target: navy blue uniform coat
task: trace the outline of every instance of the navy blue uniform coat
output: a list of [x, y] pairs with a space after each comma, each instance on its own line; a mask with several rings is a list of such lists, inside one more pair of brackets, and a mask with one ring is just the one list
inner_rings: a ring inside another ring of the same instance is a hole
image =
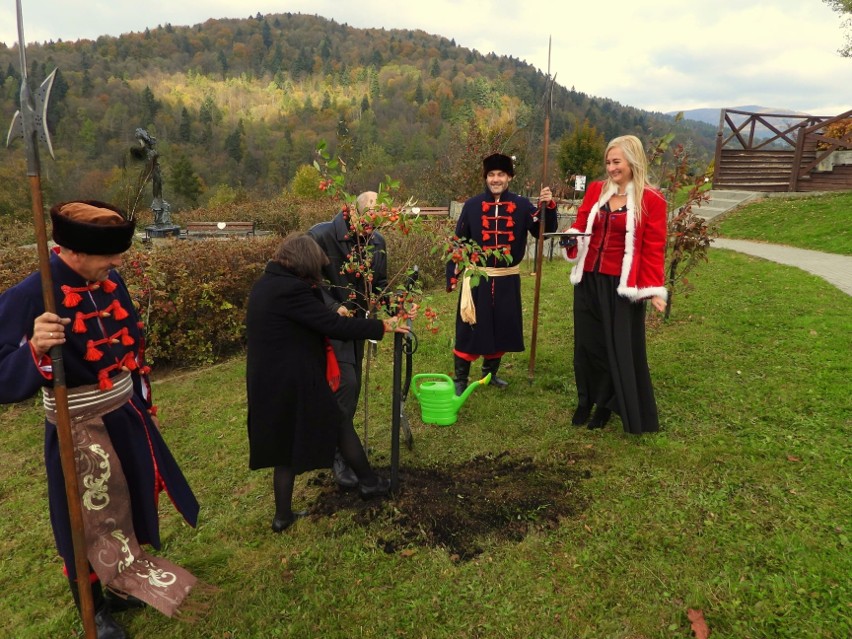
[[[477, 319], [476, 324], [470, 325], [462, 321], [457, 308], [455, 351], [474, 355], [488, 355], [506, 352], [519, 352], [524, 350], [520, 275], [484, 278], [472, 290]], [[460, 238], [471, 239], [483, 248], [510, 252], [510, 263], [493, 258], [485, 265], [491, 267], [505, 267], [520, 264], [525, 255], [529, 236], [538, 237], [539, 225], [536, 207], [526, 198], [507, 191], [501, 194], [501, 204], [497, 207], [487, 205], [495, 200], [489, 190], [466, 201], [456, 226], [456, 235]], [[556, 207], [545, 209], [545, 232], [555, 231], [557, 226]], [[448, 262], [447, 271], [448, 288], [456, 275], [454, 262]]]
[[[106, 368], [110, 377], [118, 374], [121, 363], [131, 356], [139, 367], [132, 372], [134, 394], [124, 406], [102, 417], [126, 477], [131, 500], [132, 520], [138, 541], [160, 548], [158, 505], [159, 494], [164, 489], [186, 521], [194, 526], [197, 521], [199, 506], [179, 467], [149, 415], [151, 404], [150, 388], [143, 359], [140, 324], [124, 282], [114, 270], [108, 277], [117, 287], [110, 294], [101, 288], [81, 295], [82, 299], [77, 306], [68, 309], [63, 303], [65, 295], [61, 286], [84, 287], [89, 283], [53, 253], [50, 263], [58, 315], [75, 319], [78, 313], [94, 314], [101, 310], [107, 316], [85, 319], [85, 333], [74, 333], [71, 324], [66, 327], [66, 342], [62, 348], [67, 389], [98, 383], [98, 374]], [[28, 342], [32, 335], [34, 319], [44, 312], [40, 273], [35, 273], [0, 295], [0, 403], [18, 402], [32, 397], [43, 387], [53, 387], [48, 357], [44, 362], [36, 362]], [[74, 574], [73, 549], [56, 426], [45, 421], [44, 453], [47, 475], [50, 516], [57, 548], [73, 578]], [[84, 360], [89, 340], [99, 340], [124, 330], [130, 338], [97, 346], [105, 355], [98, 361]], [[125, 319], [116, 319], [113, 305], [116, 301], [129, 315]]]

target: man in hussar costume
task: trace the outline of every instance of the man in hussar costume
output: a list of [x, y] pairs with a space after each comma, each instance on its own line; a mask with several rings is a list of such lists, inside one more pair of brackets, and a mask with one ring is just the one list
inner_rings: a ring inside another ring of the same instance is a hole
[[[22, 401], [42, 390], [45, 409], [45, 451], [50, 517], [55, 539], [75, 601], [79, 607], [78, 578], [91, 580], [98, 639], [122, 639], [127, 635], [110, 613], [131, 606], [150, 605], [170, 616], [178, 612], [196, 581], [193, 575], [172, 563], [141, 550], [141, 543], [160, 548], [158, 500], [163, 490], [189, 524], [195, 527], [199, 508], [192, 491], [160, 433], [145, 362], [142, 327], [123, 280], [115, 270], [122, 264], [122, 255], [131, 245], [135, 227], [118, 208], [98, 201], [78, 201], [55, 205], [50, 212], [55, 247], [49, 261], [58, 312], [44, 312], [40, 273], [34, 273], [0, 295], [0, 404]], [[79, 482], [90, 574], [76, 575], [70, 522], [57, 434], [52, 361], [48, 353], [55, 344], [62, 347], [75, 459]]]
[[482, 375], [491, 374], [490, 384], [502, 389], [509, 383], [497, 376], [502, 357], [507, 352], [519, 352], [524, 350], [522, 313], [519, 265], [525, 256], [529, 234], [538, 238], [540, 224], [538, 215], [545, 214], [545, 232], [555, 231], [557, 226], [556, 206], [549, 187], [542, 187], [539, 197], [541, 211], [526, 198], [509, 191], [509, 185], [515, 173], [512, 157], [497, 153], [483, 159], [484, 192], [467, 200], [464, 204], [454, 232], [458, 238], [475, 242], [480, 248], [498, 252], [509, 260], [493, 257], [478, 266], [485, 269], [488, 279], [480, 279], [478, 286], [471, 286], [469, 274], [459, 270], [455, 262], [447, 262], [447, 290], [452, 291], [460, 284], [462, 290], [457, 311], [455, 344], [453, 350], [456, 394], [460, 395], [467, 386], [471, 363], [482, 357]]

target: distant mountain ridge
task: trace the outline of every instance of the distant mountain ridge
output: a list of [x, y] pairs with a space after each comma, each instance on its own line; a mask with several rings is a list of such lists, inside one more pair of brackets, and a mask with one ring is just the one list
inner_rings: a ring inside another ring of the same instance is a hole
[[[696, 108], [682, 111], [685, 119], [706, 123], [714, 126], [718, 126], [721, 113], [721, 108]], [[785, 109], [753, 105], [726, 107], [727, 109], [746, 112], [797, 116], [807, 115], [806, 113]], [[680, 111], [673, 111], [665, 114], [675, 116]], [[734, 120], [738, 122], [742, 120], [742, 117], [735, 117]]]
[[[46, 119], [58, 157], [43, 185], [46, 200], [84, 198], [99, 192], [105, 200], [118, 201], [134, 191], [130, 181], [141, 167], [130, 165], [137, 127], [155, 137], [172, 212], [214, 201], [271, 198], [285, 192], [302, 169], [312, 169], [318, 143], [328, 143], [327, 152], [347, 163], [347, 187], [355, 191], [376, 186], [388, 173], [421, 202], [440, 203], [476, 193], [483, 186], [475, 158], [497, 149], [519, 156], [515, 185], [535, 184], [541, 175], [543, 147], [557, 157], [561, 138], [586, 122], [607, 139], [630, 132], [650, 142], [673, 132], [679, 143], [689, 144], [691, 160], [700, 165], [712, 156], [715, 128], [696, 121], [681, 121], [553, 84], [549, 111], [543, 107], [549, 83], [545, 74], [524, 61], [458, 46], [453, 40], [416, 30], [359, 29], [317, 16], [296, 13], [260, 14], [248, 19], [212, 19], [190, 26], [170, 25], [98, 39], [28, 45], [28, 77], [34, 88], [56, 70]], [[16, 112], [21, 78], [17, 50], [0, 47], [0, 114]], [[20, 153], [0, 156], [0, 213], [29, 210], [29, 194], [4, 187], [18, 182]], [[546, 114], [552, 146], [543, 145]]]

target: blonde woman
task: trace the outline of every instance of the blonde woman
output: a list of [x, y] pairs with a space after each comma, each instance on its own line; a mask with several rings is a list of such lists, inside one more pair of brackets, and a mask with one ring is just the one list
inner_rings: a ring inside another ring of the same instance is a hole
[[616, 137], [607, 146], [604, 155], [607, 179], [589, 185], [575, 222], [567, 233], [578, 235], [566, 247], [566, 259], [574, 264], [570, 277], [574, 290], [574, 364], [578, 404], [571, 423], [578, 425], [588, 422], [588, 429], [604, 428], [614, 410], [620, 417], [626, 433], [639, 434], [659, 430], [658, 414], [646, 356], [645, 329], [646, 300], [658, 311], [664, 311], [667, 297], [664, 274], [667, 216], [666, 202], [662, 195], [648, 183], [646, 158], [641, 141], [633, 135]]

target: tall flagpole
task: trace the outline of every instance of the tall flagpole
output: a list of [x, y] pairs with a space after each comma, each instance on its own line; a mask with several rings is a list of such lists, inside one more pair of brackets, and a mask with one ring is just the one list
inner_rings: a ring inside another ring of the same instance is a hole
[[[528, 377], [528, 382], [532, 383], [534, 376], [538, 328], [540, 292], [543, 262], [543, 252], [545, 228], [546, 207], [539, 200], [539, 230], [536, 245], [536, 272], [532, 329]], [[547, 79], [543, 150], [543, 161], [541, 189], [549, 182], [548, 166], [550, 127], [550, 115], [552, 103], [553, 80], [550, 75], [551, 39], [549, 36]]]
[[[51, 156], [54, 156], [47, 126], [47, 107], [56, 70], [49, 75], [34, 94], [30, 91], [27, 75], [26, 48], [24, 36], [21, 0], [16, 0], [19, 49], [21, 68], [20, 110], [15, 113], [7, 137], [7, 146], [17, 137], [24, 138], [27, 160], [27, 173], [30, 189], [45, 312], [55, 313], [56, 309], [50, 265], [41, 186], [38, 144], [39, 140], [45, 144]], [[81, 615], [86, 639], [96, 639], [97, 635], [85, 540], [81, 501], [75, 462], [62, 349], [60, 345], [54, 345], [49, 352], [52, 362], [53, 388], [56, 405], [56, 424], [65, 489], [68, 506]]]

